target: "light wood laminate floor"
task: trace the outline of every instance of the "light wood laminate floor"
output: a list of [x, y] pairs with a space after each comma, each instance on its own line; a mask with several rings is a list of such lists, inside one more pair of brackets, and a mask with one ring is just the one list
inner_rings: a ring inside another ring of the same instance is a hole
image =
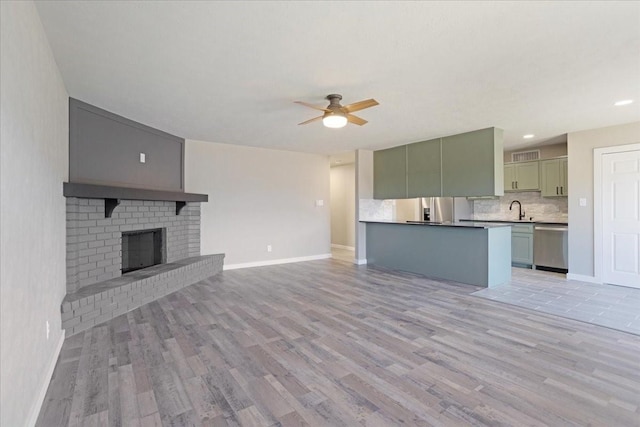
[[227, 271], [65, 340], [38, 422], [38, 426], [93, 425], [151, 426], [155, 425], [264, 426], [392, 426], [396, 425], [439, 426], [464, 425], [637, 426], [640, 422], [640, 337], [631, 334], [471, 296], [477, 287], [454, 284], [329, 259], [301, 263]]
[[343, 261], [351, 263], [354, 263], [355, 253], [355, 251], [353, 250], [341, 248], [332, 247], [331, 252], [333, 260], [334, 259]]

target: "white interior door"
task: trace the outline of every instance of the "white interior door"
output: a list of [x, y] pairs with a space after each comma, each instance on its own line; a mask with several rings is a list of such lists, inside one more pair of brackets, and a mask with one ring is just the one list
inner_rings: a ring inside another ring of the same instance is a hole
[[613, 284], [640, 288], [640, 151], [627, 151], [607, 154], [602, 155], [602, 216], [603, 282]]

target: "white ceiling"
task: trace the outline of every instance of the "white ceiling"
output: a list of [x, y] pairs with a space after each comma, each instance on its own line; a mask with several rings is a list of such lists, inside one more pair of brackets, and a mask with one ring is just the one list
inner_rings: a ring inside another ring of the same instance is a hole
[[[330, 154], [362, 148], [376, 149], [493, 126], [505, 129], [505, 147], [509, 149], [560, 141], [567, 132], [640, 121], [640, 2], [241, 2], [195, 2], [163, 1], [155, 2], [41, 1], [36, 4], [70, 96], [165, 131], [189, 139]], [[339, 130], [324, 128], [320, 122], [297, 126], [320, 112], [292, 103], [295, 99], [323, 106], [328, 93], [341, 93], [345, 104], [372, 97], [381, 105], [356, 113], [370, 123], [362, 127], [351, 125]], [[613, 107], [615, 100], [635, 99], [629, 107]], [[537, 135], [531, 141], [521, 139], [528, 132]]]

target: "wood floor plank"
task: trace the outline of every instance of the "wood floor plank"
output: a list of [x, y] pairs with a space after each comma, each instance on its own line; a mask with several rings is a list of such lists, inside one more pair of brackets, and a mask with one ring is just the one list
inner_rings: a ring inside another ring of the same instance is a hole
[[[332, 260], [317, 261], [226, 271], [65, 340], [37, 424], [42, 427], [99, 425], [138, 426], [387, 426], [516, 425], [543, 426], [640, 426], [640, 336], [472, 296], [480, 288]], [[545, 278], [543, 273], [518, 277], [514, 279], [528, 283]], [[548, 278], [555, 285], [561, 284], [556, 274]]]
[[151, 390], [136, 394], [136, 398], [139, 412], [142, 418], [147, 417], [147, 416], [158, 412], [158, 408], [154, 392], [155, 391]]
[[138, 409], [135, 382], [135, 378], [132, 365], [118, 366], [117, 376], [118, 384], [114, 386], [118, 391], [121, 419], [123, 420], [123, 424], [133, 424], [136, 419], [139, 424], [140, 413]]

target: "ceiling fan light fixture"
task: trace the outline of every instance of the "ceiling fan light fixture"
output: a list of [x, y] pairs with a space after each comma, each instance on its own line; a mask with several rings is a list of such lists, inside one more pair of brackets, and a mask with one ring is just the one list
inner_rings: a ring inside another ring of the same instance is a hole
[[345, 126], [348, 122], [347, 117], [341, 114], [333, 112], [335, 113], [329, 113], [324, 116], [322, 120], [325, 127], [332, 128], [341, 128]]
[[351, 113], [375, 106], [380, 104], [374, 99], [369, 99], [342, 106], [340, 103], [342, 96], [338, 94], [331, 94], [326, 96], [326, 99], [329, 100], [329, 105], [326, 107], [317, 106], [300, 101], [294, 101], [294, 102], [316, 110], [324, 111], [323, 115], [315, 117], [298, 124], [303, 125], [322, 120], [324, 126], [330, 128], [343, 128], [347, 123], [351, 123], [360, 126], [364, 125], [369, 122]]

